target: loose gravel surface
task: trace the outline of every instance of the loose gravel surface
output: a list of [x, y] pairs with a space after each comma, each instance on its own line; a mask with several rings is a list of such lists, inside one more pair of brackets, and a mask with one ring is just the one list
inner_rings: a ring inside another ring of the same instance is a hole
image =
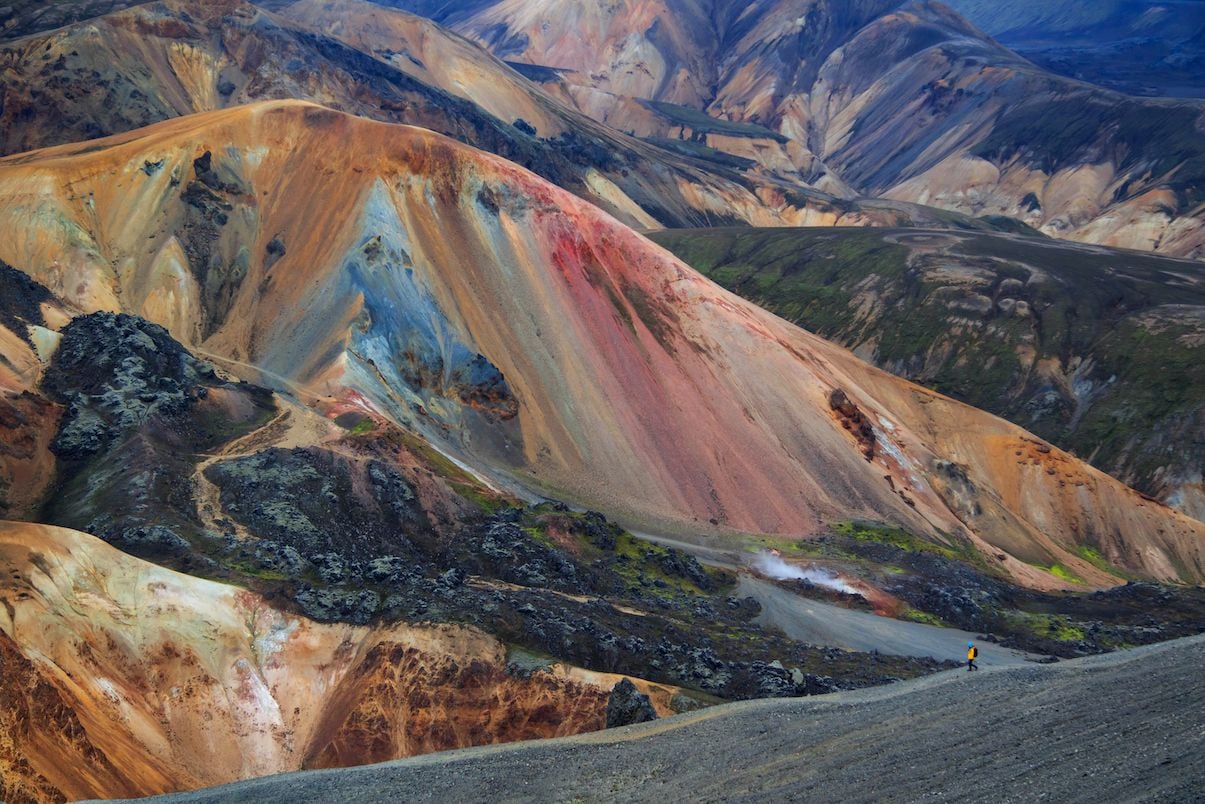
[[479, 801], [725, 801], [729, 800], [886, 801], [1203, 801], [1205, 787], [1205, 635], [1117, 653], [1047, 665], [1029, 665], [950, 671], [890, 686], [804, 699], [753, 701], [727, 705], [650, 723], [569, 738], [446, 752], [363, 768], [290, 774], [163, 798], [174, 802]]
[[884, 654], [925, 657], [960, 662], [965, 659], [968, 641], [975, 642], [980, 651], [979, 665], [983, 667], [1017, 666], [1040, 658], [984, 641], [972, 632], [898, 620], [801, 597], [766, 581], [742, 575], [735, 593], [737, 597], [752, 596], [763, 606], [762, 612], [757, 621], [766, 626], [779, 629], [788, 636], [799, 641], [857, 651], [877, 651]]

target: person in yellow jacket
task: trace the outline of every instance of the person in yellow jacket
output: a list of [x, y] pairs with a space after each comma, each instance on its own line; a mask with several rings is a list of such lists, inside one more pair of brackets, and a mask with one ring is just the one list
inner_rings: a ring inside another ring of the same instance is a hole
[[968, 672], [979, 669], [975, 663], [978, 656], [978, 650], [973, 642], [968, 642], [967, 647], [968, 647], [967, 654]]

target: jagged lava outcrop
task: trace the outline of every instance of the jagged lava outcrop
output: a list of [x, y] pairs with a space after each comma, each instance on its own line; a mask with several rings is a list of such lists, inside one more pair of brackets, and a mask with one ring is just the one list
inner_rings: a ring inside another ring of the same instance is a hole
[[1116, 582], [1077, 553], [1086, 544], [1139, 575], [1198, 583], [1204, 569], [1202, 525], [1142, 496], [1013, 425], [872, 368], [850, 354], [724, 291], [596, 208], [516, 166], [426, 131], [371, 122], [301, 102], [256, 105], [174, 120], [135, 133], [0, 159], [0, 256], [82, 310], [122, 309], [162, 323], [179, 339], [256, 380], [310, 397], [355, 394], [489, 475], [612, 512], [634, 526], [688, 534], [750, 532], [806, 536], [835, 520], [866, 518], [889, 521], [932, 538], [969, 538], [1022, 583], [1059, 586], [1062, 582], [1040, 568], [1059, 563], [1090, 583]]

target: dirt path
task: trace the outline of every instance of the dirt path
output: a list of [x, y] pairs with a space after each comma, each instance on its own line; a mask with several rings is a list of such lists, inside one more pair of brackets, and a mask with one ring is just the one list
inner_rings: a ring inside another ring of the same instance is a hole
[[763, 610], [757, 621], [763, 625], [777, 628], [792, 638], [804, 642], [859, 651], [870, 651], [903, 656], [925, 656], [962, 662], [969, 641], [974, 641], [980, 648], [980, 665], [985, 667], [1022, 665], [1030, 661], [1026, 654], [980, 641], [975, 633], [894, 619], [808, 599], [795, 595], [767, 581], [741, 575], [736, 596], [752, 596], [761, 603]]
[[224, 445], [220, 451], [212, 454], [202, 453], [192, 477], [197, 511], [202, 523], [211, 531], [219, 533], [232, 526], [236, 536], [245, 540], [253, 537], [245, 528], [223, 513], [218, 489], [204, 474], [206, 469], [216, 462], [247, 456], [272, 446], [284, 448], [322, 444], [338, 433], [334, 425], [287, 397], [277, 394], [279, 409], [277, 415], [260, 427]]
[[[291, 397], [296, 407], [312, 413], [311, 407], [322, 400], [333, 400], [332, 390], [328, 388], [320, 392], [307, 385], [295, 381], [255, 364], [231, 358], [200, 348], [193, 348], [194, 353], [213, 362], [250, 370], [255, 374], [250, 379], [273, 389], [279, 397]], [[434, 438], [424, 438], [427, 444], [480, 484], [497, 493], [506, 493], [528, 502], [535, 502], [540, 498], [516, 483], [506, 482], [500, 477], [487, 475], [450, 452]], [[303, 421], [307, 417], [296, 417]], [[282, 444], [278, 446], [292, 446]]]
[[1002, 802], [1059, 801], [1199, 801], [1205, 786], [1205, 686], [1199, 679], [1205, 661], [1205, 635], [1133, 650], [1050, 665], [1001, 667], [972, 674], [959, 670], [869, 690], [803, 699], [759, 701], [732, 704], [648, 724], [568, 738], [448, 752], [363, 768], [291, 774], [167, 798], [178, 802], [287, 802], [432, 800], [445, 801], [843, 801], [960, 801], [972, 798]]
[[640, 538], [688, 552], [704, 563], [738, 572], [739, 580], [735, 595], [739, 597], [752, 596], [764, 609], [756, 622], [778, 629], [791, 638], [811, 644], [905, 656], [921, 656], [958, 661], [964, 659], [968, 640], [980, 646], [982, 667], [1021, 665], [1033, 661], [1029, 655], [980, 641], [975, 633], [894, 619], [805, 598], [748, 574], [739, 552], [729, 549], [709, 547], [669, 538], [637, 533]]
[[[259, 376], [249, 378], [236, 373], [233, 375], [271, 387], [279, 391], [286, 391], [294, 395], [305, 404], [310, 404], [305, 402], [307, 395], [313, 400], [329, 398], [330, 394], [317, 392], [308, 386], [297, 382], [277, 373], [268, 370], [258, 365], [228, 357], [199, 347], [193, 347], [192, 352], [196, 355], [204, 358], [209, 361], [250, 370]], [[265, 378], [272, 379], [275, 383], [266, 383]]]

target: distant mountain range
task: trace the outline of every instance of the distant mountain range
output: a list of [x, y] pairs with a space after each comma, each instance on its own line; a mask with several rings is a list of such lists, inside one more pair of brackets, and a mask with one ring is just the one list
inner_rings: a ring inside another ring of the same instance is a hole
[[[394, 46], [425, 29], [412, 18], [392, 17], [359, 0], [264, 2], [286, 16], [256, 18], [253, 36], [271, 36], [275, 53], [292, 49], [301, 57], [266, 68], [273, 76], [213, 82], [203, 91], [147, 87], [142, 99], [62, 98], [54, 86], [121, 68], [136, 48], [97, 65], [98, 53], [73, 47], [44, 63], [39, 54], [11, 55], [5, 87], [11, 111], [6, 113], [8, 150], [31, 146], [57, 129], [65, 136], [96, 136], [175, 114], [250, 100], [298, 95], [354, 112], [433, 127], [524, 163], [560, 183], [582, 185], [609, 210], [638, 225], [710, 225], [727, 220], [758, 224], [909, 223], [926, 216], [912, 208], [880, 208], [885, 201], [929, 205], [975, 217], [1006, 215], [1058, 237], [1196, 258], [1204, 253], [1205, 152], [1200, 101], [1127, 97], [1049, 72], [1002, 46], [940, 3], [870, 0], [832, 5], [826, 0], [741, 3], [722, 0], [584, 5], [572, 0], [449, 3], [391, 0], [386, 4], [427, 15], [488, 47], [543, 89], [495, 73], [500, 65], [442, 33], [429, 35], [430, 45]], [[1197, 2], [1176, 11], [1132, 2], [1061, 6], [1057, 13], [1004, 4], [965, 3], [962, 11], [1030, 56], [1042, 30], [1105, 48], [1126, 48], [1130, 32], [1177, 49], [1200, 39]], [[107, 9], [104, 4], [56, 4], [15, 14], [14, 34]], [[384, 103], [347, 98], [331, 79], [284, 80], [285, 74], [345, 70], [384, 94]], [[436, 44], [460, 64], [475, 62], [475, 81], [427, 74], [417, 51]], [[246, 24], [251, 12], [212, 2], [188, 27], [199, 37], [203, 27]], [[223, 38], [193, 43], [235, 72], [246, 54], [213, 52]], [[283, 43], [297, 22], [320, 27], [322, 38]], [[172, 5], [149, 4], [126, 19], [172, 16]], [[576, 112], [646, 140], [642, 145], [584, 122]], [[510, 128], [527, 111], [539, 140]], [[468, 121], [481, 113], [455, 104], [465, 98], [493, 120]], [[1183, 54], [1166, 56], [1176, 65], [1196, 63]], [[682, 199], [678, 176], [694, 188]], [[93, 128], [71, 133], [81, 119]], [[1131, 60], [1153, 65], [1148, 53]]]
[[[1204, 254], [1201, 222], [1205, 165], [1201, 102], [1132, 98], [1053, 74], [1008, 50], [948, 8], [936, 2], [789, 0], [782, 2], [624, 1], [588, 6], [569, 0], [443, 4], [391, 0], [391, 4], [431, 14], [506, 59], [557, 68], [544, 84], [593, 117], [643, 137], [685, 140], [757, 162], [766, 171], [833, 192], [911, 201], [976, 215], [1005, 214], [1060, 237], [1192, 257]], [[1047, 23], [1029, 16], [1026, 31]]]
[[[238, 0], [215, 0], [203, 4], [166, 0], [0, 45], [5, 64], [0, 115], [0, 152], [8, 153], [127, 131], [168, 118], [260, 100], [300, 98], [376, 119], [423, 126], [508, 158], [585, 197], [627, 223], [640, 227], [699, 225], [740, 222], [757, 225], [942, 224], [950, 217], [936, 210], [888, 200], [837, 198], [788, 180], [742, 170], [743, 165], [632, 138], [583, 116], [481, 49], [425, 20], [355, 0], [293, 4], [278, 16]], [[958, 217], [957, 225], [991, 229], [995, 224]]]
[[1197, 0], [1079, 0], [1054, 4], [1041, 4], [1017, 0], [950, 0], [950, 5], [1007, 46], [1049, 70], [1130, 94], [1205, 98], [1205, 4]]

